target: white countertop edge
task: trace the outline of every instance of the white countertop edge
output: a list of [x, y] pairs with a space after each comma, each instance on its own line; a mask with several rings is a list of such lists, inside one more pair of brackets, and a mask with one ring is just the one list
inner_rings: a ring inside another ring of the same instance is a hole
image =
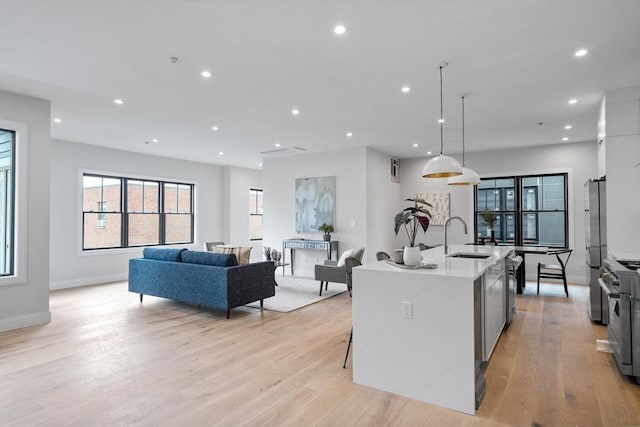
[[[420, 274], [425, 275], [476, 279], [490, 267], [496, 264], [515, 249], [510, 246], [457, 245], [449, 245], [448, 254], [444, 255], [444, 247], [440, 246], [422, 251], [423, 263], [433, 263], [439, 266], [435, 269], [408, 269], [395, 266], [384, 261], [380, 261], [366, 264], [357, 268], [377, 271], [400, 272], [411, 274]], [[449, 256], [457, 253], [466, 253], [487, 254], [491, 255], [488, 259], [482, 259], [453, 258]]]

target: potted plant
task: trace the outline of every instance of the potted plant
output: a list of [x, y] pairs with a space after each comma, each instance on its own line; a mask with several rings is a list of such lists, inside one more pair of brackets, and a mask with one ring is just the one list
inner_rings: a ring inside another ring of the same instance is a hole
[[317, 229], [325, 234], [323, 234], [323, 238], [326, 242], [331, 240], [331, 233], [334, 232], [334, 228], [332, 224], [322, 223]]
[[405, 199], [405, 201], [413, 202], [413, 206], [408, 207], [396, 214], [394, 222], [394, 228], [396, 236], [399, 232], [401, 227], [405, 229], [409, 242], [409, 246], [405, 247], [403, 255], [403, 260], [406, 265], [417, 265], [421, 260], [419, 248], [414, 247], [418, 229], [422, 229], [425, 233], [429, 226], [431, 215], [427, 208], [431, 208], [433, 206], [422, 199]]
[[496, 245], [497, 243], [495, 240], [495, 234], [494, 227], [497, 221], [498, 217], [497, 213], [490, 211], [486, 210], [479, 213], [480, 216], [487, 227], [491, 233], [491, 239], [489, 240], [489, 244]]

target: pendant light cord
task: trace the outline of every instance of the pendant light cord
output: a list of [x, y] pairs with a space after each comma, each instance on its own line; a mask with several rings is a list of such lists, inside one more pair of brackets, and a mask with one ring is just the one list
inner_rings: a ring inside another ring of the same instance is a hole
[[441, 148], [440, 155], [443, 155], [443, 125], [444, 121], [443, 114], [443, 84], [442, 71], [443, 67], [442, 65], [438, 68], [440, 68], [440, 112], [441, 110], [440, 118]]
[[463, 160], [462, 165], [464, 168], [465, 164], [465, 123], [464, 118], [465, 120], [465, 114], [464, 105], [465, 96], [461, 96], [462, 102], [462, 142], [463, 148], [462, 158]]

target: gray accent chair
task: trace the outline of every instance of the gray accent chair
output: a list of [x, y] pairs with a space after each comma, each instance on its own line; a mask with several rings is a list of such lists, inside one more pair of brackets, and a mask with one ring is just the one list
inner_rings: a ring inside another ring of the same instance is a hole
[[[339, 266], [337, 265], [338, 261], [329, 260], [325, 260], [323, 265], [315, 265], [315, 280], [320, 281], [319, 296], [322, 296], [323, 285], [327, 291], [328, 287], [328, 282], [340, 283], [347, 284], [346, 271], [346, 265]], [[365, 248], [361, 247], [351, 255], [351, 256], [361, 262], [364, 254]]]

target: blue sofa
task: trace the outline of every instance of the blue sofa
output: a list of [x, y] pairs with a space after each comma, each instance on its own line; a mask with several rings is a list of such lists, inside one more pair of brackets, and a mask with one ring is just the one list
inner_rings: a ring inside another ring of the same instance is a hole
[[275, 270], [273, 262], [262, 262], [238, 265], [235, 254], [223, 254], [208, 252], [190, 251], [185, 249], [145, 248], [143, 252], [143, 258], [129, 259], [129, 292], [140, 293], [140, 303], [145, 294], [177, 300], [182, 302], [216, 308], [225, 309], [228, 319], [232, 308], [260, 300], [261, 308], [264, 299], [275, 295]]

